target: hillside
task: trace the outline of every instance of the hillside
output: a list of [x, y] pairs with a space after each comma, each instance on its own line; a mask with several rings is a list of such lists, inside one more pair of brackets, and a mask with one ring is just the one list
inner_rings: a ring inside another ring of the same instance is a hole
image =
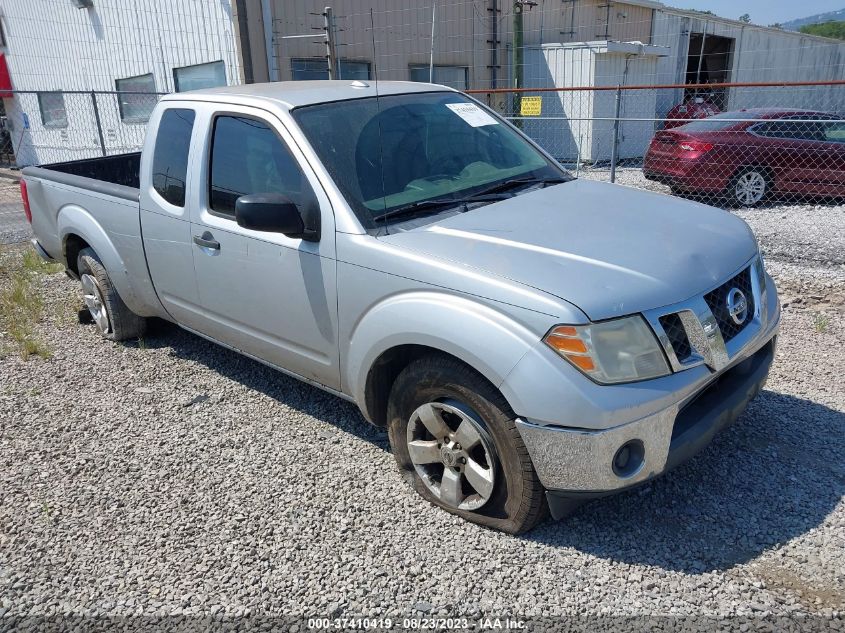
[[787, 30], [797, 31], [803, 26], [821, 23], [831, 21], [841, 21], [845, 20], [845, 7], [841, 10], [830, 12], [822, 13], [782, 23], [782, 27]]

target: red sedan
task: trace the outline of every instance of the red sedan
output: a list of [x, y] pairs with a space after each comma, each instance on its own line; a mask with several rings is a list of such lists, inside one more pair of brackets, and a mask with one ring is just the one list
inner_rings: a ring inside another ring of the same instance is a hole
[[712, 194], [725, 195], [730, 203], [742, 206], [755, 206], [773, 192], [825, 196], [845, 196], [845, 119], [834, 114], [802, 110], [750, 109], [723, 113], [673, 129], [657, 132], [651, 142], [644, 161], [645, 178], [671, 185], [673, 193]]

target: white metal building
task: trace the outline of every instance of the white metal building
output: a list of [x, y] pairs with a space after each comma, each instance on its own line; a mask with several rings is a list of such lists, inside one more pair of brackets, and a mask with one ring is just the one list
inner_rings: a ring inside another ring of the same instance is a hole
[[[103, 145], [109, 154], [136, 150], [142, 142], [147, 119], [157, 99], [156, 94], [242, 81], [232, 4], [216, 0], [5, 0], [0, 5], [3, 36], [2, 54], [14, 93], [5, 92], [3, 102], [8, 130], [19, 166], [101, 155]], [[133, 95], [97, 94], [97, 113], [89, 91], [128, 91], [146, 93]], [[101, 118], [99, 131], [95, 116]], [[78, 91], [64, 94], [57, 91]]]

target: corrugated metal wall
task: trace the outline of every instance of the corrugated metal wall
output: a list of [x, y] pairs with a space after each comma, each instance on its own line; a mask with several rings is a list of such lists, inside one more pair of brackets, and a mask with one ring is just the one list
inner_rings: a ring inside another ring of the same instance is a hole
[[[469, 86], [475, 88], [491, 88], [492, 21], [497, 20], [498, 52], [497, 86], [504, 87], [511, 85], [510, 50], [513, 40], [513, 4], [505, 0], [498, 0], [499, 11], [494, 19], [489, 0], [430, 1], [421, 4], [412, 0], [337, 0], [330, 2], [337, 17], [339, 57], [377, 63], [381, 79], [408, 80], [410, 64], [429, 64], [433, 7], [435, 24], [434, 63], [469, 67]], [[608, 3], [603, 0], [540, 0], [539, 4], [523, 12], [524, 45], [530, 46], [547, 43], [606, 39], [649, 42], [653, 9], [621, 3]], [[273, 16], [274, 50], [281, 80], [291, 78], [291, 60], [301, 58], [324, 58], [324, 46], [317, 36], [323, 24], [322, 12], [327, 2], [323, 0], [272, 0]], [[283, 36], [315, 33], [315, 39], [287, 39]], [[375, 26], [374, 43], [371, 24]]]
[[[524, 13], [525, 41], [526, 45], [537, 45], [545, 43], [570, 42], [604, 40], [649, 42], [651, 32], [652, 8], [603, 0], [540, 0], [538, 5]], [[507, 8], [510, 3], [502, 2], [503, 7]], [[511, 31], [509, 25], [506, 30]]]
[[[653, 43], [671, 48], [670, 56], [660, 62], [654, 83], [684, 83], [689, 46], [689, 33], [705, 33], [734, 39], [729, 80], [732, 82], [785, 82], [838, 80], [845, 78], [845, 42], [807, 36], [794, 32], [741, 24], [723, 20], [658, 9], [654, 19]], [[828, 87], [807, 91], [798, 89], [774, 91], [751, 88], [730, 88], [728, 95], [728, 109], [767, 106], [830, 109], [837, 103], [845, 104], [845, 90], [841, 87]], [[661, 117], [674, 105], [681, 101], [683, 91], [660, 91], [657, 110]]]
[[[7, 43], [5, 52], [14, 89], [40, 91], [73, 90], [115, 91], [115, 79], [153, 73], [157, 93], [174, 91], [173, 68], [220, 60], [225, 63], [227, 83], [240, 83], [241, 77], [236, 50], [230, 2], [224, 0], [96, 0], [92, 9], [78, 9], [68, 0], [3, 0], [2, 17]], [[42, 125], [36, 94], [21, 94], [4, 101], [19, 165], [97, 155], [100, 147], [90, 95], [65, 95], [68, 127], [62, 129], [46, 128]], [[99, 103], [105, 143], [111, 153], [137, 149], [143, 141], [146, 124], [121, 121], [115, 97], [101, 97]], [[25, 119], [30, 129], [23, 129]]]
[[6, 55], [15, 88], [23, 90], [115, 90], [114, 78], [153, 73], [156, 79], [156, 89], [162, 92], [173, 91], [172, 68], [219, 60], [226, 62], [228, 83], [238, 83], [240, 79], [234, 40], [231, 6], [228, 1], [210, 0], [97, 0], [92, 9], [78, 9], [68, 0], [4, 0], [2, 5], [4, 26], [8, 43]]
[[[610, 160], [616, 97], [615, 90], [593, 91], [579, 90], [539, 94], [543, 101], [541, 117], [536, 120], [526, 119], [522, 124], [525, 131], [555, 156], [569, 162], [578, 156], [581, 161], [592, 163]], [[635, 85], [647, 83], [656, 72], [658, 58], [653, 54], [637, 56], [606, 52], [602, 46], [576, 45], [547, 45], [526, 50], [527, 86], [542, 88], [563, 87]], [[650, 120], [636, 120], [653, 118], [656, 106], [656, 91], [650, 90], [623, 92], [620, 112], [621, 118], [630, 119], [619, 123], [619, 159], [641, 157], [655, 129], [655, 122]]]

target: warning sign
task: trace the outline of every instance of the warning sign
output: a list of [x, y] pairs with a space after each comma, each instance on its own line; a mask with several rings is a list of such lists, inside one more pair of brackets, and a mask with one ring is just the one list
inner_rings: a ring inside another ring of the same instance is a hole
[[540, 116], [542, 108], [542, 96], [529, 96], [527, 97], [522, 97], [520, 101], [520, 116]]

